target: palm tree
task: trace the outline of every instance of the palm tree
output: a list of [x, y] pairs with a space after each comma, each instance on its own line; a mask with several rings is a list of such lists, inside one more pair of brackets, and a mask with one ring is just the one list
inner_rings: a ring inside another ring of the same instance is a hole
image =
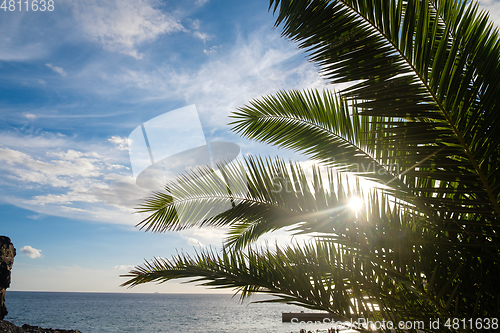
[[[188, 277], [207, 286], [236, 289], [244, 297], [257, 292], [275, 295], [275, 300], [330, 312], [346, 320], [359, 318], [397, 322], [401, 320], [424, 321], [426, 331], [430, 319], [441, 319], [440, 331], [477, 331], [497, 328], [500, 311], [500, 249], [499, 245], [500, 223], [500, 83], [500, 44], [497, 31], [475, 2], [455, 0], [270, 0], [270, 6], [285, 37], [299, 44], [329, 83], [353, 83], [338, 93], [327, 90], [287, 91], [254, 100], [233, 113], [233, 130], [245, 137], [299, 152], [318, 163], [309, 181], [300, 164], [271, 158], [251, 157], [239, 166], [221, 168], [222, 179], [207, 167], [187, 174], [147, 200], [138, 210], [151, 214], [139, 224], [142, 229], [157, 232], [204, 226], [230, 227], [222, 252], [202, 249], [192, 256], [182, 253], [169, 259], [157, 258], [131, 271], [126, 286]], [[257, 248], [251, 244], [264, 233], [290, 226], [295, 233], [314, 235], [315, 242], [275, 248]], [[358, 177], [367, 178], [381, 186], [373, 190], [347, 184], [337, 172], [346, 173], [356, 168]], [[353, 195], [365, 197], [365, 207], [356, 213], [345, 205]], [[215, 216], [206, 215], [207, 207], [223, 202], [232, 204], [231, 209]], [[209, 184], [222, 181], [227, 186], [214, 191]], [[294, 191], [278, 191], [290, 183]], [[180, 211], [189, 212], [188, 218], [178, 216]], [[456, 322], [447, 318], [467, 319]]]

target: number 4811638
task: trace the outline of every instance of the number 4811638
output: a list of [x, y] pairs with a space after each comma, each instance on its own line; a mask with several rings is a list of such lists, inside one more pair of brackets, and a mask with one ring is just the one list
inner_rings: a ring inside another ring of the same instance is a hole
[[12, 0], [3, 0], [2, 4], [0, 5], [0, 9], [3, 9], [5, 11], [52, 11], [56, 8], [54, 6], [55, 4], [53, 0]]

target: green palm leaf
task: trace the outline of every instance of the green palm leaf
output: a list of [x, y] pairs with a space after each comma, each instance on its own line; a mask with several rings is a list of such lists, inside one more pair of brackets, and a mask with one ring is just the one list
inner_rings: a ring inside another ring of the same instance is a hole
[[[321, 164], [341, 172], [357, 171], [357, 175], [385, 185], [384, 190], [364, 191], [358, 184], [351, 188], [330, 169], [325, 173], [315, 166], [312, 179], [308, 179], [299, 164], [256, 157], [247, 158], [240, 164], [219, 167], [219, 174], [209, 168], [202, 168], [180, 177], [143, 203], [138, 211], [151, 214], [139, 224], [144, 229], [158, 232], [195, 227], [230, 227], [222, 254], [204, 250], [192, 257], [181, 253], [170, 260], [156, 259], [130, 272], [128, 286], [187, 277], [215, 288], [235, 288], [244, 297], [256, 292], [272, 293], [282, 301], [331, 312], [344, 319], [362, 317], [377, 320], [490, 317], [498, 315], [500, 294], [495, 290], [500, 281], [500, 123], [499, 110], [500, 44], [497, 30], [474, 2], [450, 0], [270, 0], [270, 7], [277, 15], [276, 25], [282, 27], [283, 35], [296, 42], [320, 68], [323, 76], [331, 83], [353, 83], [340, 93], [313, 90], [281, 92], [254, 100], [233, 114], [233, 130], [249, 138], [299, 152]], [[294, 233], [315, 235], [315, 243], [282, 248], [256, 250], [246, 247], [265, 233], [286, 227]], [[365, 209], [355, 213], [347, 208], [347, 202], [353, 194], [365, 197]]]
[[[313, 168], [314, 177], [309, 181], [299, 163], [286, 163], [280, 159], [266, 159], [256, 156], [251, 156], [238, 163], [219, 167], [221, 175], [209, 168], [203, 168], [187, 173], [176, 181], [168, 183], [162, 192], [157, 192], [141, 205], [138, 211], [151, 214], [137, 225], [148, 231], [159, 232], [204, 226], [219, 227], [231, 227], [227, 245], [241, 248], [265, 233], [307, 221], [324, 218], [318, 212], [328, 215], [332, 212], [340, 213], [352, 219], [353, 215], [346, 205], [352, 195], [363, 195], [359, 186], [354, 191], [343, 187], [339, 179], [330, 172], [326, 185], [320, 171]], [[215, 214], [220, 207], [228, 209]]]
[[[466, 5], [466, 1], [354, 1], [291, 0], [285, 1], [271, 1], [271, 8], [278, 13], [277, 24], [283, 26], [283, 35], [299, 43], [299, 47], [306, 49], [310, 59], [320, 65], [323, 75], [334, 84], [362, 80], [358, 84], [344, 91], [358, 106], [363, 107], [363, 114], [385, 119], [385, 127], [395, 135], [376, 141], [378, 154], [388, 151], [397, 151], [399, 158], [393, 162], [411, 166], [425, 158], [426, 162], [419, 165], [419, 171], [432, 173], [432, 178], [451, 183], [451, 188], [457, 189], [456, 182], [464, 185], [450, 197], [459, 199], [472, 192], [475, 196], [472, 209], [485, 209], [496, 218], [500, 217], [498, 163], [500, 118], [495, 116], [499, 106], [497, 99], [500, 88], [496, 81], [500, 71], [499, 61], [500, 47], [497, 31], [487, 19], [487, 15], [478, 12], [477, 4]], [[416, 178], [419, 174], [409, 174], [407, 182], [415, 182], [416, 191], [429, 183]], [[444, 174], [451, 174], [456, 177], [451, 181]], [[434, 165], [439, 166], [441, 172], [436, 172]], [[241, 134], [247, 131], [239, 127]]]
[[[372, 320], [405, 318], [420, 319], [432, 312], [429, 303], [422, 301], [425, 297], [417, 298], [408, 289], [415, 289], [413, 285], [395, 282], [394, 278], [402, 274], [389, 274], [382, 268], [358, 257], [353, 256], [350, 252], [342, 247], [334, 246], [330, 243], [317, 243], [313, 245], [291, 246], [284, 249], [258, 251], [250, 249], [244, 252], [224, 251], [220, 254], [210, 251], [202, 251], [193, 257], [184, 254], [176, 256], [169, 260], [158, 258], [141, 266], [137, 267], [124, 277], [131, 278], [122, 286], [132, 286], [149, 282], [163, 282], [180, 278], [191, 278], [191, 282], [215, 288], [232, 288], [241, 292], [241, 297], [246, 297], [257, 292], [270, 294], [278, 297], [267, 302], [284, 302], [303, 306], [311, 309], [328, 311], [337, 315], [339, 320], [348, 321], [352, 318], [368, 318]], [[397, 297], [403, 297], [413, 305], [411, 309], [406, 305], [401, 307]], [[372, 311], [374, 304], [380, 308], [376, 311]], [[378, 279], [384, 283], [374, 283]], [[396, 308], [399, 312], [395, 314]]]
[[234, 120], [231, 124], [235, 132], [252, 139], [300, 152], [313, 159], [338, 168], [345, 171], [357, 166], [365, 166], [356, 170], [358, 174], [386, 183], [396, 179], [398, 170], [390, 170], [373, 155], [373, 142], [380, 133], [376, 125], [376, 120], [371, 117], [358, 115], [351, 115], [352, 111], [342, 97], [327, 90], [321, 91], [310, 90], [303, 92], [299, 91], [281, 92], [274, 96], [267, 96], [260, 100], [253, 100], [249, 106], [240, 108], [231, 116]]

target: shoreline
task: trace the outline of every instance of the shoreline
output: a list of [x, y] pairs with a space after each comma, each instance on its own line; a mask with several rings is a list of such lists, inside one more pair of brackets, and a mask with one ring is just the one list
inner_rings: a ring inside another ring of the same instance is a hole
[[62, 333], [82, 333], [81, 331], [75, 330], [54, 329], [50, 328], [42, 328], [37, 326], [33, 326], [26, 324], [20, 327], [8, 321], [4, 320], [0, 320], [0, 332], [5, 333]]

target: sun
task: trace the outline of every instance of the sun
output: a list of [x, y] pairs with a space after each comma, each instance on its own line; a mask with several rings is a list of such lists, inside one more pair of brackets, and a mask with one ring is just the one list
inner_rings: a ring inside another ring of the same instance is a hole
[[353, 197], [349, 199], [348, 205], [350, 209], [354, 211], [358, 211], [362, 208], [364, 204], [363, 200], [359, 197]]

